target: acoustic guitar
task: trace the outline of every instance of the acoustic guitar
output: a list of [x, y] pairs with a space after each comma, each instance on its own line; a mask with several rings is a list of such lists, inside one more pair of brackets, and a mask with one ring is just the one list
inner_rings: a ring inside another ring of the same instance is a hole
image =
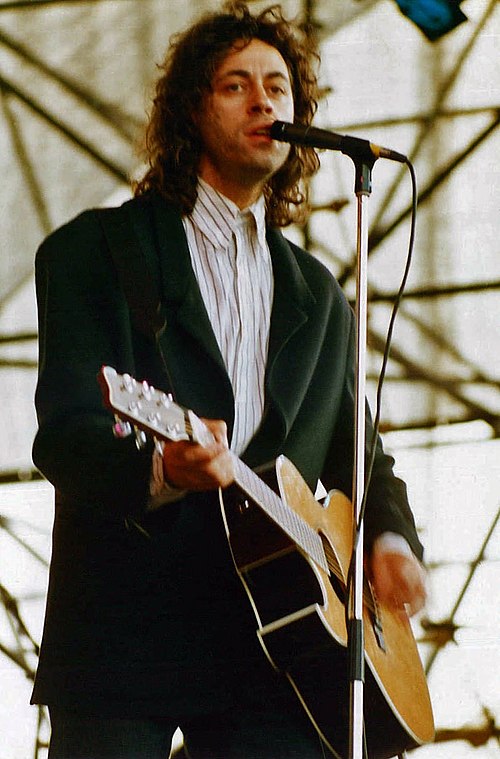
[[[350, 501], [340, 491], [332, 491], [324, 503], [318, 502], [293, 464], [281, 455], [273, 468], [257, 474], [234, 455], [235, 484], [220, 493], [222, 514], [235, 567], [247, 593], [255, 615], [258, 638], [271, 664], [285, 675], [325, 744], [338, 759], [346, 759], [349, 752], [349, 695], [347, 638], [345, 604], [347, 574], [352, 551], [353, 513]], [[367, 752], [370, 759], [387, 759], [433, 739], [434, 729], [432, 710], [427, 684], [409, 620], [403, 611], [395, 611], [377, 602], [370, 584], [366, 580], [363, 611], [365, 654], [364, 718]], [[155, 441], [174, 440], [191, 440], [207, 446], [213, 439], [210, 431], [194, 413], [179, 406], [166, 394], [125, 374], [120, 376], [112, 367], [103, 366], [98, 377], [106, 406], [115, 414], [117, 435], [129, 434], [133, 427], [139, 436], [150, 435]]]

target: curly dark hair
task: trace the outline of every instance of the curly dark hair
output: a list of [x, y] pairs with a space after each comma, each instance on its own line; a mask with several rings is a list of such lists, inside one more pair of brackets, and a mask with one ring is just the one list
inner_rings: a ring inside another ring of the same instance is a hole
[[[192, 212], [197, 196], [197, 174], [202, 147], [198, 130], [193, 119], [205, 94], [210, 91], [215, 71], [236, 41], [249, 42], [258, 39], [276, 48], [288, 66], [291, 80], [296, 122], [310, 124], [317, 108], [318, 89], [315, 68], [318, 57], [306, 36], [286, 20], [279, 5], [272, 6], [253, 16], [244, 1], [224, 3], [221, 13], [207, 14], [185, 31], [172, 37], [164, 62], [158, 67], [164, 72], [157, 82], [151, 115], [145, 134], [145, 151], [148, 161], [148, 168], [143, 178], [134, 184], [134, 195], [142, 195], [156, 191], [186, 214]], [[319, 164], [317, 153], [311, 148], [292, 146], [286, 162], [264, 187], [268, 222], [279, 227], [303, 219], [307, 205], [307, 179], [317, 171]]]

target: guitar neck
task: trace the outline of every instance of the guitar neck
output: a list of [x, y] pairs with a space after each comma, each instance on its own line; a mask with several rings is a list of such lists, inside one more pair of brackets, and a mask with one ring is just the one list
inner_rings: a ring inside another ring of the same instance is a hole
[[[320, 536], [263, 481], [256, 473], [233, 453], [235, 481], [239, 488], [254, 501], [287, 536], [301, 548], [321, 567], [328, 573], [328, 565]], [[186, 429], [191, 437], [203, 445], [207, 445], [214, 440], [211, 433], [199, 418], [187, 410], [186, 415]]]
[[[105, 405], [112, 410], [117, 417], [158, 440], [192, 440], [204, 446], [210, 445], [214, 440], [212, 433], [202, 420], [195, 413], [176, 404], [169, 396], [144, 382], [140, 383], [128, 374], [119, 375], [113, 367], [102, 366], [98, 378], [102, 391]], [[284, 532], [289, 538], [327, 572], [328, 567], [321, 539], [315, 531], [246, 465], [237, 456], [233, 455], [236, 483]]]
[[321, 537], [265, 483], [258, 475], [238, 458], [234, 455], [233, 459], [235, 468], [235, 481], [239, 488], [249, 496], [291, 540], [306, 552], [324, 571], [329, 572]]

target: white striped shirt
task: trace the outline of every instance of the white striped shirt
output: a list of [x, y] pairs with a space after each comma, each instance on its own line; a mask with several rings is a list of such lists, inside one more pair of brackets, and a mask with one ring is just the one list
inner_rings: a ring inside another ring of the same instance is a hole
[[266, 238], [264, 197], [243, 212], [231, 201], [202, 180], [199, 180], [197, 201], [191, 214], [183, 218], [192, 264], [204, 303], [233, 388], [235, 403], [235, 419], [230, 448], [239, 456], [261, 423], [264, 405], [264, 380], [268, 347], [273, 288], [272, 264]]

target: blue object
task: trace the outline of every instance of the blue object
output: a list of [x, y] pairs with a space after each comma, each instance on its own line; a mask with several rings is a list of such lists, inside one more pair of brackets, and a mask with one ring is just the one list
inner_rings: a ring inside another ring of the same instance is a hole
[[434, 41], [450, 31], [463, 22], [467, 20], [467, 18], [460, 8], [460, 2], [456, 0], [395, 0], [402, 13], [415, 23], [430, 41]]

